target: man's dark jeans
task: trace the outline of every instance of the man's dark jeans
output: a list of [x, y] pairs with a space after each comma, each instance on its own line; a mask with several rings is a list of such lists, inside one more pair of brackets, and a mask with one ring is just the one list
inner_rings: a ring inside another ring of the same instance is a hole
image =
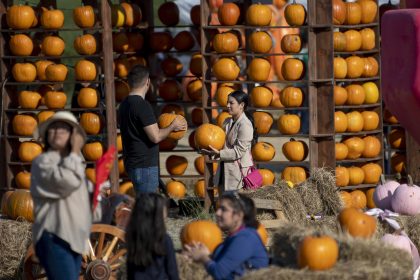
[[157, 192], [159, 184], [159, 171], [157, 165], [152, 167], [138, 168], [127, 170], [127, 172], [136, 192], [136, 195], [140, 195], [138, 194], [143, 193]]

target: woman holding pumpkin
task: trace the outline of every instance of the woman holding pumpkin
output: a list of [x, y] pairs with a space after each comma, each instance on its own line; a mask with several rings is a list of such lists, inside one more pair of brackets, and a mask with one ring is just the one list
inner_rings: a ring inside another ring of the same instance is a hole
[[[90, 235], [92, 219], [89, 193], [88, 189], [93, 186], [87, 179], [85, 173], [85, 166], [80, 152], [86, 140], [86, 135], [72, 113], [62, 111], [54, 114], [51, 118], [39, 125], [34, 134], [34, 139], [40, 139], [44, 144], [46, 150], [33, 161], [31, 171], [31, 185], [30, 189], [34, 204], [34, 213], [33, 236], [35, 252], [46, 272], [48, 279], [65, 279], [74, 280], [79, 278], [82, 254], [87, 252], [87, 241]], [[97, 206], [98, 211], [102, 207]]]
[[254, 121], [251, 113], [247, 112], [247, 109], [249, 101], [248, 94], [240, 90], [236, 90], [229, 95], [227, 106], [228, 112], [232, 117], [226, 119], [223, 125], [226, 133], [226, 141], [222, 150], [218, 150], [210, 146], [210, 150], [203, 149], [201, 153], [206, 154], [215, 159], [220, 159], [221, 163], [219, 164], [214, 183], [223, 191], [235, 191], [242, 188], [242, 178], [247, 174], [250, 167], [254, 165], [251, 153], [251, 146], [257, 142], [257, 134], [256, 129], [253, 123]]
[[185, 254], [195, 261], [204, 264], [207, 271], [214, 279], [235, 279], [243, 275], [247, 270], [256, 269], [267, 267], [269, 262], [267, 253], [261, 239], [256, 230], [260, 224], [256, 219], [256, 209], [253, 200], [236, 192], [227, 192], [221, 196], [220, 205], [216, 213], [216, 221], [218, 225], [229, 236], [215, 250], [212, 256], [206, 246], [201, 243], [194, 243], [189, 245], [185, 245]]

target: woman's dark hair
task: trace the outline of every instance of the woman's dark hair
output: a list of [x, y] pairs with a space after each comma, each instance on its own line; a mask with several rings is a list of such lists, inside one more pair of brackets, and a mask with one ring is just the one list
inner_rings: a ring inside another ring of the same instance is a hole
[[250, 198], [244, 195], [240, 194], [236, 192], [225, 192], [221, 197], [221, 199], [224, 199], [229, 200], [232, 207], [235, 212], [243, 212], [244, 216], [243, 220], [246, 227], [249, 227], [257, 229], [259, 225], [259, 223], [256, 218], [256, 208], [253, 200]]
[[252, 145], [256, 144], [258, 140], [258, 135], [256, 127], [254, 123], [254, 119], [252, 114], [248, 111], [247, 110], [249, 103], [249, 95], [241, 90], [236, 90], [229, 94], [229, 96], [233, 97], [239, 104], [244, 103], [244, 112], [247, 117], [251, 122], [253, 127], [253, 134]]
[[127, 262], [131, 263], [137, 266], [146, 267], [153, 263], [155, 256], [162, 256], [166, 254], [165, 245], [165, 240], [166, 230], [164, 220], [164, 210], [167, 205], [167, 200], [162, 196], [156, 193], [144, 193], [146, 194], [141, 194], [137, 197], [126, 232], [126, 239], [128, 252], [127, 257]]

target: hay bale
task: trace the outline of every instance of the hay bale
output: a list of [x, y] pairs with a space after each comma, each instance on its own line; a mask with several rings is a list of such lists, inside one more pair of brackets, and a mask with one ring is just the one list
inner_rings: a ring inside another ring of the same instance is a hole
[[[325, 271], [313, 271], [306, 269], [293, 269], [274, 266], [256, 271], [251, 272], [245, 275], [242, 279], [249, 280], [264, 280], [269, 279], [284, 280], [288, 280], [292, 279], [297, 280], [305, 280], [309, 279], [314, 280], [334, 280], [338, 279], [343, 280], [351, 280], [358, 279], [362, 280], [397, 279], [410, 279], [401, 277], [393, 278], [389, 275], [389, 271], [394, 269], [383, 270], [382, 266], [376, 265], [371, 265], [365, 261], [349, 261], [345, 262], [338, 262], [332, 269]], [[395, 273], [391, 273], [391, 275], [395, 275]]]
[[240, 193], [249, 196], [247, 197], [254, 198], [276, 200], [280, 202], [281, 208], [285, 216], [289, 221], [297, 223], [304, 223], [306, 219], [306, 209], [298, 192], [293, 188], [288, 187], [284, 181], [280, 181], [278, 185], [267, 186], [256, 190], [247, 190]]
[[323, 214], [329, 216], [333, 216], [339, 214], [339, 213], [343, 207], [343, 204], [339, 194], [338, 190], [335, 184], [335, 177], [333, 171], [327, 168], [314, 168], [311, 172], [310, 179], [316, 187], [318, 191], [320, 197], [323, 204]]
[[256, 217], [258, 221], [267, 220], [273, 220], [277, 218], [273, 211], [266, 211], [258, 209], [257, 212]]
[[184, 256], [178, 253], [176, 255], [179, 277], [182, 280], [188, 280], [192, 279], [199, 280], [212, 280], [211, 276], [207, 273], [203, 265], [199, 263], [196, 263], [190, 260]]
[[331, 236], [337, 240], [340, 247], [339, 262], [345, 263], [349, 267], [352, 261], [360, 264], [351, 268], [350, 273], [359, 273], [362, 275], [367, 275], [365, 269], [374, 269], [367, 274], [375, 275], [375, 278], [368, 277], [358, 278], [353, 274], [351, 279], [390, 279], [408, 279], [413, 276], [411, 256], [406, 252], [402, 250], [387, 246], [378, 240], [374, 239], [366, 239], [354, 238], [347, 234], [335, 233], [326, 227], [318, 228], [310, 225], [304, 226], [292, 223], [283, 223], [274, 234], [271, 248], [271, 252], [273, 257], [273, 263], [288, 268], [297, 269], [297, 250], [300, 243], [305, 236], [313, 234], [326, 234]]
[[397, 217], [397, 220], [401, 226], [415, 245], [420, 251], [420, 215], [417, 215], [413, 216], [401, 216]]
[[27, 249], [32, 241], [32, 234], [31, 230], [32, 224], [25, 221], [17, 221], [5, 219], [0, 219], [0, 279], [18, 279], [20, 272], [20, 268], [23, 262]]
[[295, 186], [296, 191], [300, 194], [302, 201], [306, 208], [306, 213], [310, 215], [317, 215], [322, 213], [323, 209], [323, 203], [317, 189], [316, 185], [314, 185], [312, 180], [308, 179], [300, 184]]
[[320, 218], [312, 218], [308, 219], [308, 225], [313, 226], [314, 228], [318, 230], [325, 229], [333, 233], [337, 233], [341, 231], [341, 227], [338, 220], [337, 216], [323, 216]]

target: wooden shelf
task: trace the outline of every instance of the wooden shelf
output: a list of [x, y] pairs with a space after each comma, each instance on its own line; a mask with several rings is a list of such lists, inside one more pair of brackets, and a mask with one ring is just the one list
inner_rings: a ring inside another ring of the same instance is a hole
[[378, 134], [384, 132], [380, 129], [376, 129], [378, 130], [367, 131], [355, 132], [351, 132], [337, 133], [334, 135], [341, 136], [360, 136], [367, 135]]
[[337, 55], [362, 55], [375, 54], [380, 52], [380, 50], [375, 48], [376, 49], [361, 51], [355, 51], [351, 52], [347, 51], [335, 51], [334, 54]]
[[216, 57], [237, 56], [256, 57], [261, 57], [280, 56], [306, 56], [309, 54], [307, 53], [286, 53], [288, 54], [282, 53], [250, 53], [246, 52], [246, 49], [240, 49], [237, 52], [229, 53], [206, 52], [202, 54], [203, 56], [208, 57]]
[[360, 82], [375, 81], [380, 80], [380, 77], [376, 76], [374, 77], [357, 78], [340, 79], [335, 79], [335, 82]]
[[364, 158], [352, 159], [338, 160], [336, 161], [337, 165], [341, 164], [354, 163], [360, 163], [374, 161], [378, 161], [383, 159], [383, 157], [381, 156], [377, 157], [371, 158]]
[[360, 184], [362, 185], [353, 186], [339, 187], [339, 190], [353, 190], [358, 189], [373, 188], [377, 186], [377, 184]]
[[67, 59], [75, 59], [94, 58], [102, 58], [103, 54], [93, 54], [91, 55], [71, 55], [51, 56], [46, 56], [42, 55], [36, 56], [20, 56], [6, 55], [2, 57], [2, 59], [15, 60], [22, 60], [31, 59], [42, 60], [46, 59], [50, 60]]
[[28, 85], [42, 85], [61, 84], [102, 84], [106, 82], [104, 81], [97, 80], [89, 81], [79, 81], [73, 80], [75, 81], [70, 81], [66, 80], [66, 81], [57, 82], [47, 81], [42, 81], [24, 82], [8, 81], [4, 84], [7, 86], [8, 85], [23, 85], [21, 86]]
[[282, 80], [280, 81], [251, 81], [225, 80], [215, 80], [217, 79], [207, 80], [207, 79], [202, 82], [207, 83], [225, 83], [244, 84], [268, 84], [300, 84], [309, 82], [307, 81], [309, 80], [305, 80], [287, 81]]
[[27, 34], [28, 33], [35, 32], [40, 33], [38, 32], [46, 33], [50, 33], [68, 31], [102, 31], [104, 27], [100, 26], [94, 26], [96, 27], [87, 28], [83, 28], [77, 27], [71, 28], [51, 29], [40, 28], [20, 29], [22, 30], [12, 29], [0, 29], [1, 34], [2, 33], [23, 33]]
[[298, 134], [289, 135], [278, 133], [271, 133], [269, 134], [259, 134], [258, 137], [265, 137], [269, 138], [270, 137], [287, 138], [308, 138], [309, 136], [309, 134], [302, 134], [298, 133]]
[[[248, 107], [248, 110], [253, 111], [262, 111], [260, 112], [269, 111], [276, 111], [299, 110], [309, 110], [309, 107], [305, 106], [300, 106], [302, 107], [285, 107], [281, 108], [271, 107], [263, 107], [265, 108], [257, 107]], [[218, 109], [226, 109], [226, 107], [224, 106], [204, 106], [206, 107], [202, 107], [207, 110]]]
[[335, 28], [350, 29], [361, 29], [371, 27], [375, 27], [379, 26], [379, 22], [375, 22], [367, 24], [349, 25], [336, 25], [332, 26]]
[[252, 30], [256, 29], [260, 30], [281, 29], [290, 29], [295, 28], [304, 29], [308, 29], [309, 27], [308, 25], [296, 26], [259, 26], [239, 25], [227, 26], [223, 25], [205, 25], [201, 27], [204, 29], [252, 29]]
[[336, 110], [341, 109], [355, 109], [372, 108], [380, 107], [383, 105], [380, 103], [373, 103], [375, 104], [370, 104], [352, 105], [336, 105], [335, 108]]
[[91, 108], [68, 108], [64, 107], [66, 108], [55, 109], [43, 108], [30, 109], [16, 108], [9, 108], [4, 110], [5, 113], [18, 113], [23, 112], [21, 113], [29, 112], [33, 112], [52, 111], [62, 111], [64, 110], [74, 112], [81, 112], [92, 111], [96, 112], [97, 111], [102, 111], [106, 109], [101, 107]]
[[162, 174], [158, 176], [161, 178], [202, 178], [205, 176], [203, 175], [198, 174], [196, 175], [167, 175], [169, 174], [162, 175]]

